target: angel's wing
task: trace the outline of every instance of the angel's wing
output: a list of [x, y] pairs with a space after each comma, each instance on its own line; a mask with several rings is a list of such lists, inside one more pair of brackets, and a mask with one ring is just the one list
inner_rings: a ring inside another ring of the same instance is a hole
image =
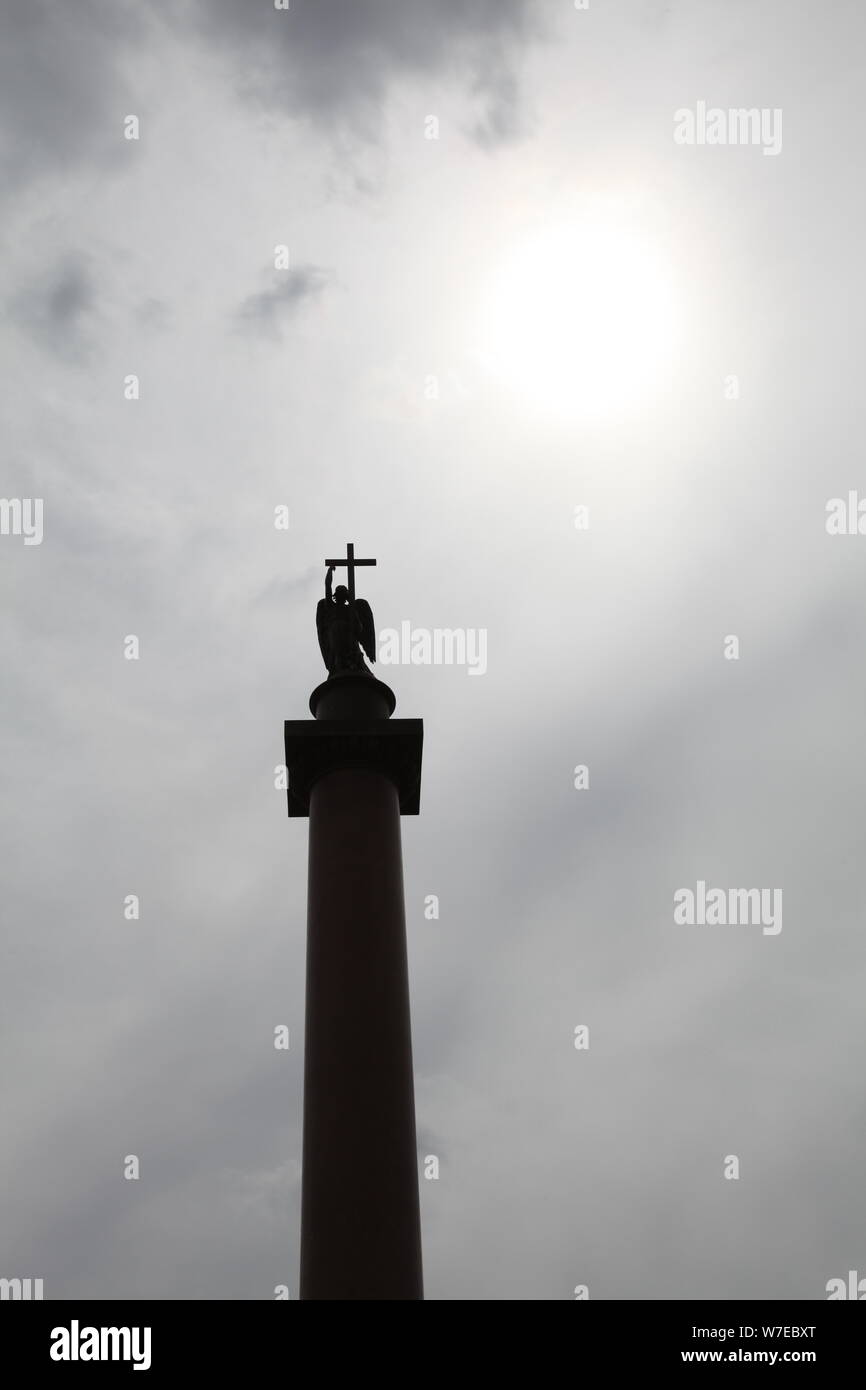
[[369, 660], [374, 663], [376, 659], [375, 653], [376, 635], [372, 611], [368, 602], [363, 599], [355, 599], [355, 606], [361, 625], [361, 645]]
[[327, 638], [327, 612], [328, 604], [326, 599], [320, 599], [317, 605], [316, 618], [317, 633], [320, 649], [326, 668], [330, 670], [329, 661], [330, 657], [329, 644]]

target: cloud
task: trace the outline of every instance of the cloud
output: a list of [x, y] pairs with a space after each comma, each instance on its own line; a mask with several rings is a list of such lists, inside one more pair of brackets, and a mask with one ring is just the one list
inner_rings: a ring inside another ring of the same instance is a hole
[[371, 139], [377, 135], [390, 86], [403, 77], [417, 79], [453, 73], [468, 83], [486, 110], [468, 133], [487, 147], [513, 137], [519, 129], [519, 90], [515, 73], [522, 47], [538, 34], [538, 24], [528, 0], [441, 0], [435, 6], [421, 0], [297, 0], [287, 12], [263, 6], [255, 11], [235, 0], [197, 0], [193, 13], [204, 35], [231, 52], [239, 73], [238, 88], [254, 101], [310, 118], [316, 124]]
[[165, 331], [171, 323], [171, 312], [167, 302], [155, 296], [148, 296], [137, 307], [134, 312], [136, 323], [144, 329], [159, 332]]
[[237, 319], [241, 327], [271, 338], [280, 338], [283, 325], [294, 316], [303, 306], [320, 297], [331, 279], [330, 273], [322, 268], [307, 264], [286, 272], [281, 272], [269, 289], [249, 296], [238, 310]]
[[70, 257], [45, 278], [32, 282], [18, 293], [9, 304], [11, 317], [38, 345], [58, 358], [73, 362], [86, 360], [90, 352], [89, 326], [95, 313], [96, 285], [88, 263], [83, 258]]
[[124, 107], [119, 62], [143, 35], [143, 9], [120, 0], [110, 6], [82, 0], [74, 6], [60, 6], [49, 0], [7, 0], [3, 7], [3, 43], [0, 47], [0, 173], [4, 187], [15, 187], [35, 176], [78, 162], [110, 158], [120, 148]]
[[4, 40], [0, 55], [0, 177], [5, 190], [15, 189], [42, 175], [75, 166], [124, 167], [123, 117], [139, 109], [150, 88], [144, 75], [156, 45], [172, 38], [192, 58], [197, 45], [213, 49], [228, 59], [231, 83], [253, 104], [306, 119], [340, 137], [377, 138], [388, 93], [401, 78], [419, 79], [453, 74], [467, 83], [484, 110], [467, 132], [486, 148], [513, 137], [520, 127], [516, 72], [522, 46], [536, 36], [538, 25], [527, 0], [412, 0], [294, 0], [288, 12], [239, 0], [191, 0], [183, 6], [161, 0], [137, 4], [116, 0], [109, 6], [86, 0], [64, 7], [47, 0], [7, 0], [3, 13]]
[[523, 118], [519, 97], [519, 88], [516, 74], [502, 61], [490, 65], [476, 75], [473, 90], [480, 100], [481, 112], [467, 132], [474, 141], [484, 149], [491, 150], [517, 139], [523, 130]]

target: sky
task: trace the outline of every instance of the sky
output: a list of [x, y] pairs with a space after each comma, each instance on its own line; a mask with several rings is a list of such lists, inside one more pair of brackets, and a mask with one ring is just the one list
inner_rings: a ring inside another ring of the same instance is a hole
[[[42, 502], [39, 542], [0, 513], [2, 680], [0, 1134], [1, 1277], [43, 1278], [46, 1299], [270, 1299], [281, 1284], [298, 1293], [307, 827], [277, 788], [284, 720], [306, 717], [309, 692], [324, 676], [314, 625], [327, 557], [351, 542], [379, 563], [357, 578], [380, 629], [484, 631], [486, 665], [380, 664], [403, 716], [425, 720], [421, 815], [402, 820], [426, 1295], [429, 1300], [825, 1299], [828, 1280], [866, 1269], [863, 1181], [866, 952], [861, 881], [866, 538], [828, 530], [828, 503], [865, 491], [859, 328], [866, 296], [862, 5], [781, 0], [589, 0], [290, 0], [183, 0], [3, 0], [0, 87], [1, 497]], [[775, 921], [675, 921], [675, 893], [776, 889], [784, 908]], [[726, 113], [755, 109], [764, 122], [742, 128]]]

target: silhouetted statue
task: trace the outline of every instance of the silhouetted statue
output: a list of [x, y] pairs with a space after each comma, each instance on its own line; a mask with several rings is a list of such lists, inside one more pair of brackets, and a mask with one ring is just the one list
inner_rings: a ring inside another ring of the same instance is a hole
[[325, 586], [325, 598], [318, 602], [316, 620], [319, 643], [323, 659], [330, 676], [352, 671], [371, 674], [366, 666], [361, 647], [371, 662], [375, 662], [375, 632], [373, 616], [369, 603], [363, 599], [356, 599], [344, 585], [338, 585], [332, 595], [332, 578], [335, 565], [331, 564], [327, 571]]

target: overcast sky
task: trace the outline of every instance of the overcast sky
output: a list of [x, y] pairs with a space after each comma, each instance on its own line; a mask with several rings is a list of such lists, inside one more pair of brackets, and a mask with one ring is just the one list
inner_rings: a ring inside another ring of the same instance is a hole
[[[619, 0], [294, 0], [284, 13], [265, 0], [1, 0], [2, 497], [44, 500], [42, 544], [0, 535], [2, 645], [0, 1277], [43, 1277], [46, 1298], [268, 1299], [282, 1282], [297, 1296], [307, 821], [290, 820], [274, 780], [285, 718], [302, 718], [322, 670], [313, 621], [328, 556], [350, 541], [379, 564], [358, 578], [380, 627], [486, 629], [488, 667], [383, 666], [401, 715], [425, 720], [421, 816], [402, 821], [420, 1155], [439, 1156], [439, 1181], [421, 1181], [426, 1297], [464, 1300], [610, 1298], [824, 1298], [827, 1280], [866, 1267], [862, 824], [866, 536], [827, 534], [826, 502], [866, 486], [862, 444], [864, 17], [859, 1]], [[783, 926], [675, 924], [674, 892], [708, 886], [782, 890]], [[678, 144], [675, 113], [700, 107], [780, 112], [769, 143]], [[276, 1025], [290, 1027], [289, 1053], [273, 1049]], [[140, 920], [123, 918], [128, 894], [140, 896]]]

